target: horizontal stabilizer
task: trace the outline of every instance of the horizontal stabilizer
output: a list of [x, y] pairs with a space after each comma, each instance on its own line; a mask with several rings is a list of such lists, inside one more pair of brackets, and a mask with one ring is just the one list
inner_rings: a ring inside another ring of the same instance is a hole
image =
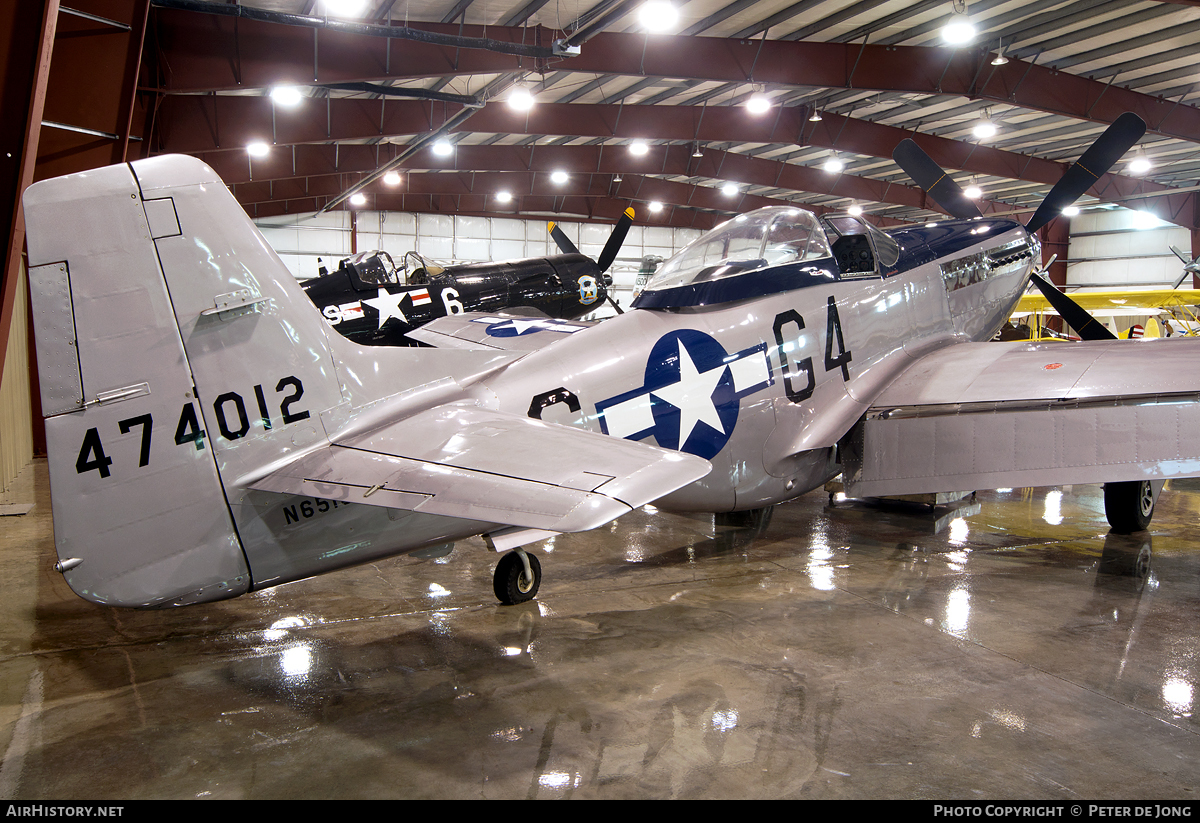
[[842, 446], [848, 494], [871, 496], [1200, 476], [1200, 377], [1193, 366], [1200, 357], [1200, 340], [1166, 340], [1159, 342], [1096, 341], [1072, 344], [988, 343], [961, 344], [926, 356], [880, 395]]
[[702, 477], [712, 469], [707, 461], [693, 456], [473, 406], [446, 405], [318, 449], [250, 484], [253, 489], [386, 507], [555, 532], [582, 531], [596, 527]]

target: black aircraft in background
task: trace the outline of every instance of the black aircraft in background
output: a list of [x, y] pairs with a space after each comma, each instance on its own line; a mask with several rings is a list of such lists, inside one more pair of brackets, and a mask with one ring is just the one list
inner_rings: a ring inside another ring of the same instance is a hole
[[606, 274], [625, 238], [635, 213], [631, 207], [622, 215], [596, 261], [582, 254], [553, 222], [549, 231], [563, 254], [501, 262], [465, 264], [442, 268], [427, 264], [410, 251], [417, 264], [410, 272], [407, 265], [397, 268], [387, 252], [369, 251], [342, 260], [337, 270], [302, 283], [303, 288], [333, 327], [352, 341], [365, 345], [417, 345], [406, 334], [435, 318], [465, 312], [496, 312], [517, 307], [529, 307], [553, 319], [575, 319], [595, 309], [606, 298], [620, 312], [608, 291], [613, 279]]

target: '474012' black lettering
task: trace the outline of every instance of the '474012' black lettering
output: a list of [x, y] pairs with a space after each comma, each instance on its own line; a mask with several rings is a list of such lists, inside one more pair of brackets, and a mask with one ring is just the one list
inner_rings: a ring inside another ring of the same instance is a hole
[[[218, 395], [212, 406], [218, 430], [225, 440], [233, 441], [249, 435], [252, 427], [247, 411], [247, 405], [240, 392], [230, 391]], [[107, 454], [99, 428], [93, 427], [86, 430], [75, 465], [78, 474], [96, 470], [101, 478], [108, 478], [112, 473], [113, 458]], [[276, 382], [275, 391], [279, 418], [284, 425], [310, 418], [310, 411], [296, 408], [304, 393], [302, 381], [297, 376], [287, 376]], [[203, 450], [206, 434], [194, 400], [182, 405], [173, 437], [175, 445], [193, 444], [196, 450]], [[118, 421], [119, 434], [128, 435], [136, 428], [140, 431], [137, 467], [142, 469], [152, 463], [153, 419], [151, 412]], [[274, 427], [262, 383], [252, 388], [262, 430], [267, 431]]]

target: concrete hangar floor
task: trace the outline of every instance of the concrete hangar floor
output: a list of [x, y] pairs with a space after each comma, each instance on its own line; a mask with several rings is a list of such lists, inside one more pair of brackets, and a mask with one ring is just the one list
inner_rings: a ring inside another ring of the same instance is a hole
[[545, 578], [537, 601], [503, 608], [491, 599], [492, 556], [474, 539], [442, 558], [398, 558], [220, 603], [157, 613], [99, 608], [74, 596], [56, 571], [44, 460], [22, 474], [18, 491], [37, 503], [27, 516], [0, 518], [4, 586], [0, 678], [0, 797], [14, 799], [263, 798], [660, 798], [1195, 799], [1200, 740], [1196, 711], [1200, 681], [1200, 481], [1172, 482], [1160, 500], [1151, 531], [1128, 539], [1108, 535], [1099, 486], [978, 493], [976, 501], [945, 509], [830, 501], [820, 490], [777, 508], [765, 530], [714, 528], [712, 520], [639, 511], [598, 532], [564, 537], [539, 548]]

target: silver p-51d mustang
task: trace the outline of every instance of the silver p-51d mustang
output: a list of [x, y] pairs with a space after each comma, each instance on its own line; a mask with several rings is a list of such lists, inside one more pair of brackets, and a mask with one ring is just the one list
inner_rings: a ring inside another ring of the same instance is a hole
[[[852, 216], [816, 217], [803, 209], [769, 208], [737, 217], [698, 239], [662, 267], [629, 312], [597, 325], [557, 320], [465, 314], [439, 319], [419, 333], [434, 349], [362, 348], [332, 332], [212, 170], [190, 157], [165, 156], [38, 183], [24, 196], [43, 410], [47, 424], [58, 566], [75, 592], [99, 604], [146, 607], [210, 601], [479, 533], [504, 555], [496, 571], [495, 592], [506, 603], [532, 598], [541, 577], [537, 559], [520, 547], [560, 532], [591, 529], [650, 501], [667, 510], [729, 512], [763, 508], [800, 495], [842, 471], [850, 493], [867, 495], [1080, 482], [1112, 482], [1117, 517], [1149, 516], [1151, 480], [1200, 474], [1199, 342], [985, 343], [1008, 317], [1041, 254], [1032, 230], [1011, 219], [969, 218], [885, 233]], [[1091, 184], [1071, 171], [1046, 202], [1071, 202]], [[1110, 164], [1136, 140], [1119, 128], [1100, 139]]]

